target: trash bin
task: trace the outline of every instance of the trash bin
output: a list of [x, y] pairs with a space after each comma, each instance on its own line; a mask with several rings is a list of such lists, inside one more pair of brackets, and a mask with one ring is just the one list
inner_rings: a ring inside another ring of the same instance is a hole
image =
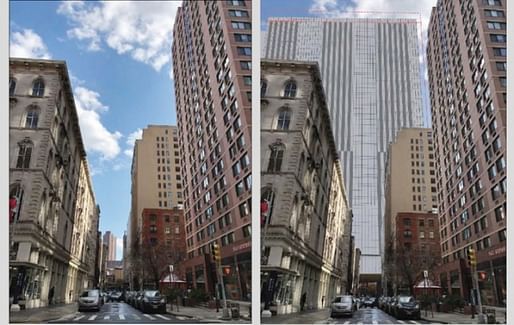
[[232, 319], [239, 319], [240, 317], [240, 308], [239, 304], [233, 304], [232, 303], [231, 308]]
[[486, 313], [487, 324], [496, 324], [495, 310], [493, 309], [488, 309], [487, 308]]

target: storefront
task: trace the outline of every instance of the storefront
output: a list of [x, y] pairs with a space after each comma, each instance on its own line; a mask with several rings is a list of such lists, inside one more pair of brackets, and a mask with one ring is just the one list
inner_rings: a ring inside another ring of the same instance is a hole
[[10, 276], [9, 291], [10, 303], [17, 303], [22, 309], [27, 308], [42, 307], [42, 286], [45, 273], [44, 269], [40, 265], [29, 263], [21, 263], [11, 262], [9, 268], [9, 278]]

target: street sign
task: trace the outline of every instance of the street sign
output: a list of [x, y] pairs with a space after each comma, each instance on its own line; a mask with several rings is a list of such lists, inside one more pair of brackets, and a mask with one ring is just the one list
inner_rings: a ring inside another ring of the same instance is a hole
[[423, 273], [425, 279], [429, 278], [428, 277], [428, 271], [426, 270], [424, 270]]

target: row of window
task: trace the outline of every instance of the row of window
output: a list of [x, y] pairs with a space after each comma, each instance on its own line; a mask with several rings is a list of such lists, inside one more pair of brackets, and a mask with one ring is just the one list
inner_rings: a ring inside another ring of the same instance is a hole
[[[33, 82], [31, 96], [39, 97], [43, 97], [44, 96], [45, 84], [43, 80], [39, 78]], [[9, 83], [9, 93], [10, 97], [15, 95], [16, 85], [16, 81], [14, 78], [10, 78]]]
[[[297, 94], [297, 83], [293, 80], [289, 80], [284, 84], [283, 93], [283, 97], [290, 98], [295, 98]], [[268, 85], [266, 80], [261, 80], [261, 87], [260, 91], [261, 93], [261, 97], [265, 96], [268, 89]]]

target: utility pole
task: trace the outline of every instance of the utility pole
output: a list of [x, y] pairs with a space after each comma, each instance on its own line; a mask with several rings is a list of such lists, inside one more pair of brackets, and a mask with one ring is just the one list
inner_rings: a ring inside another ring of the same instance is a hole
[[480, 324], [486, 323], [485, 316], [482, 311], [482, 306], [480, 294], [479, 285], [477, 274], [476, 266], [477, 262], [476, 258], [476, 254], [475, 249], [469, 248], [467, 252], [468, 262], [470, 268], [472, 280], [472, 297], [476, 297], [476, 302], [478, 305], [478, 317], [477, 322]]

